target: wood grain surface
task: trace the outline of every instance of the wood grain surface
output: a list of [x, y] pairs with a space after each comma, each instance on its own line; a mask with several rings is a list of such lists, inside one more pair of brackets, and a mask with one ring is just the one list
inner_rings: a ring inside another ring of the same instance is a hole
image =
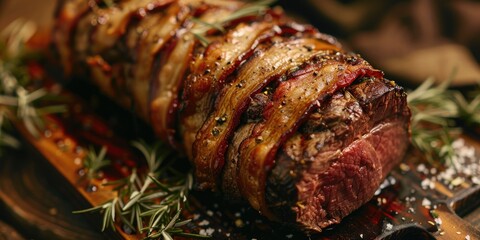
[[[2, 158], [0, 173], [0, 197], [1, 215], [13, 223], [26, 238], [31, 239], [105, 239], [106, 237], [100, 232], [98, 223], [96, 224], [89, 222], [88, 216], [71, 214], [73, 211], [86, 206], [82, 201], [71, 201], [76, 198], [72, 193], [72, 189], [64, 179], [60, 178], [59, 174], [54, 172], [51, 166], [46, 163], [33, 149], [22, 149], [25, 151], [11, 152], [6, 158]], [[13, 233], [9, 233], [10, 238], [5, 239], [16, 239]]]

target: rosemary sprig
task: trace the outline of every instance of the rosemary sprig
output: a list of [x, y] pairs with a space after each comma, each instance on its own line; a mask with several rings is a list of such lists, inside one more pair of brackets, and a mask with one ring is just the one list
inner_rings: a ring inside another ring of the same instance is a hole
[[6, 114], [4, 109], [0, 109], [0, 156], [2, 153], [2, 146], [5, 146], [13, 148], [18, 148], [20, 145], [19, 141], [15, 138], [4, 131], [5, 126], [4, 128], [5, 115], [3, 114]]
[[113, 0], [103, 0], [103, 2], [106, 6], [107, 7], [113, 7], [115, 5], [115, 1]]
[[433, 79], [429, 78], [415, 90], [408, 94], [408, 101], [412, 114], [412, 121], [411, 125], [412, 133], [412, 142], [426, 157], [431, 162], [436, 162], [433, 160], [438, 159], [450, 161], [453, 154], [450, 147], [452, 142], [450, 135], [458, 134], [458, 129], [454, 128], [454, 119], [458, 114], [457, 107], [451, 96], [451, 92], [448, 90], [449, 80], [435, 87]]
[[86, 170], [88, 179], [93, 179], [98, 177], [99, 171], [102, 168], [110, 164], [110, 159], [109, 161], [106, 157], [107, 149], [104, 145], [98, 154], [96, 152], [94, 148], [92, 147], [91, 146], [83, 162], [83, 165]]
[[472, 96], [470, 101], [462, 94], [458, 92], [454, 92], [452, 95], [455, 102], [457, 104], [460, 118], [469, 126], [480, 126], [480, 84], [479, 82], [477, 89], [469, 94]]
[[26, 63], [30, 56], [26, 50], [25, 43], [32, 37], [36, 30], [36, 26], [32, 22], [18, 19], [5, 28], [0, 34], [0, 152], [2, 146], [17, 147], [21, 144], [11, 135], [6, 133], [7, 129], [7, 122], [22, 122], [26, 129], [36, 138], [39, 134], [38, 129], [42, 129], [44, 124], [41, 115], [49, 113], [62, 112], [65, 110], [65, 106], [50, 106], [42, 108], [38, 107], [37, 103], [48, 94], [46, 90], [40, 89], [29, 91], [26, 86], [30, 81]]
[[241, 8], [237, 10], [226, 18], [222, 20], [223, 23], [227, 23], [234, 20], [244, 17], [252, 15], [258, 15], [264, 13], [266, 9], [267, 10], [269, 6], [275, 2], [275, 0], [261, 0], [257, 1], [252, 1], [252, 2], [245, 5]]
[[189, 223], [192, 220], [181, 220], [180, 217], [183, 207], [187, 204], [188, 191], [192, 188], [193, 180], [191, 173], [185, 174], [179, 172], [171, 167], [173, 161], [168, 158], [171, 154], [171, 150], [162, 144], [157, 144], [151, 147], [143, 142], [134, 142], [132, 145], [141, 152], [147, 164], [147, 171], [141, 174], [135, 168], [127, 178], [105, 184], [115, 186], [114, 191], [117, 193], [115, 198], [101, 205], [88, 209], [74, 212], [76, 213], [95, 212], [100, 211], [103, 215], [102, 231], [109, 227], [113, 229], [116, 224], [122, 223], [128, 231], [143, 234], [148, 239], [172, 239], [172, 236], [180, 236], [201, 238], [206, 236], [183, 232], [181, 227]]
[[247, 3], [229, 15], [224, 18], [218, 20], [214, 22], [207, 22], [197, 18], [192, 18], [191, 21], [198, 24], [190, 31], [199, 41], [203, 46], [207, 46], [210, 42], [205, 34], [210, 30], [214, 29], [224, 33], [225, 31], [224, 26], [230, 22], [244, 17], [251, 16], [255, 16], [263, 14], [268, 8], [275, 0], [262, 0], [258, 1], [254, 1]]
[[455, 137], [461, 133], [461, 129], [458, 125], [458, 119], [470, 124], [480, 124], [479, 118], [480, 112], [480, 96], [477, 95], [473, 100], [469, 101], [458, 91], [452, 90], [448, 88], [450, 84], [452, 77], [449, 78], [451, 79], [435, 86], [432, 78], [428, 79], [416, 89], [408, 94], [408, 103], [412, 112], [412, 121], [411, 125], [412, 133], [412, 144], [422, 152], [429, 162], [434, 163], [438, 160], [443, 163], [452, 164], [454, 154], [455, 154], [452, 144]]

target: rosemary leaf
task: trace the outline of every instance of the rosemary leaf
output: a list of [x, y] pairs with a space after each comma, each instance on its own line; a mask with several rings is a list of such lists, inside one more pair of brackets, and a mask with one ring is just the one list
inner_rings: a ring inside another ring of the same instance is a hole
[[247, 4], [243, 7], [233, 13], [226, 18], [221, 21], [225, 23], [244, 17], [252, 15], [259, 15], [263, 13], [268, 7], [270, 5], [276, 1], [270, 0], [265, 0], [261, 1], [256, 1], [252, 3]]
[[257, 16], [262, 15], [275, 0], [264, 0], [260, 1], [255, 1], [247, 3], [226, 17], [215, 22], [207, 22], [197, 18], [190, 18], [191, 21], [198, 24], [190, 31], [193, 35], [204, 47], [208, 46], [210, 42], [205, 34], [210, 30], [214, 29], [224, 33], [226, 32], [224, 25], [241, 18], [251, 16]]
[[4, 124], [6, 112], [5, 111], [7, 110], [4, 110], [0, 109], [0, 155], [1, 153], [1, 147], [3, 146], [7, 146], [13, 148], [17, 148], [20, 146], [20, 142], [15, 138], [4, 131]]
[[423, 153], [427, 160], [435, 165], [438, 162], [455, 166], [454, 157], [453, 139], [461, 133], [461, 129], [458, 125], [458, 119], [468, 124], [479, 124], [480, 106], [480, 96], [476, 95], [471, 101], [465, 98], [463, 94], [458, 91], [449, 89], [449, 85], [454, 74], [454, 72], [449, 79], [436, 86], [433, 79], [429, 78], [416, 89], [408, 94], [408, 103], [412, 112], [412, 121], [411, 125], [412, 135], [412, 144]]
[[202, 20], [198, 18], [191, 18], [191, 21], [201, 24], [211, 29], [215, 29], [223, 33], [225, 32], [225, 30], [223, 26], [218, 23], [209, 23]]
[[[17, 122], [22, 123], [32, 136], [39, 137], [39, 130], [44, 128], [44, 123], [42, 117], [43, 114], [62, 112], [66, 109], [60, 106], [44, 106], [40, 109], [37, 105], [47, 94], [46, 89], [39, 89], [29, 92], [26, 86], [29, 82], [29, 74], [26, 65], [28, 60], [32, 54], [26, 51], [25, 43], [32, 37], [36, 30], [35, 23], [21, 19], [17, 19], [5, 28], [0, 34], [0, 114], [2, 118], [6, 117], [11, 122]], [[6, 134], [4, 125], [0, 123], [0, 146], [18, 147], [19, 142], [10, 135]]]
[[0, 147], [3, 146], [7, 146], [13, 148], [18, 148], [20, 147], [20, 143], [17, 139], [10, 135], [0, 130]]
[[[73, 211], [72, 213], [76, 214], [81, 213], [85, 213], [92, 212], [103, 209], [104, 207], [104, 205], [100, 205], [98, 206], [86, 209]], [[107, 204], [106, 202], [105, 204]]]
[[[456, 103], [458, 107], [460, 118], [464, 120], [467, 125], [480, 125], [480, 90], [476, 90], [478, 91], [474, 91], [475, 97], [469, 102], [464, 95], [458, 92], [454, 92], [453, 94], [453, 98]], [[480, 85], [478, 88], [480, 89]]]
[[[146, 233], [147, 239], [164, 238], [170, 238], [175, 235], [186, 234], [183, 236], [193, 237], [197, 237], [201, 235], [183, 233], [182, 228], [192, 220], [180, 220], [182, 208], [186, 206], [188, 191], [192, 188], [193, 180], [191, 173], [186, 174], [177, 171], [172, 168], [173, 161], [167, 158], [171, 155], [171, 150], [162, 144], [156, 144], [153, 146], [148, 146], [142, 141], [137, 141], [132, 143], [133, 147], [139, 150], [147, 164], [149, 170], [145, 173], [141, 173], [134, 169], [131, 174], [124, 179], [104, 184], [115, 186], [116, 198], [100, 206], [81, 211], [76, 211], [76, 213], [81, 213], [99, 211], [103, 216], [102, 231], [109, 227], [114, 228], [115, 223], [121, 222], [133, 230], [139, 233]], [[88, 159], [95, 160], [85, 165], [90, 166], [95, 166], [97, 159], [103, 159], [106, 154], [106, 149], [102, 148], [101, 152], [97, 155], [93, 148], [87, 153]]]
[[108, 8], [110, 8], [114, 6], [115, 4], [114, 0], [103, 0], [103, 1]]
[[183, 221], [177, 222], [175, 223], [174, 227], [181, 227], [187, 224], [193, 220], [190, 219], [188, 219]]
[[157, 187], [167, 193], [171, 193], [170, 189], [162, 183], [153, 177], [151, 176], [148, 177], [152, 179], [151, 180], [157, 185]]
[[0, 95], [0, 105], [9, 106], [18, 106], [18, 103], [17, 98], [10, 96], [4, 96]]
[[192, 32], [192, 33], [199, 41], [202, 45], [202, 46], [207, 47], [210, 43], [210, 42], [204, 35], [200, 33]]
[[83, 165], [87, 172], [87, 175], [88, 179], [92, 179], [98, 177], [99, 170], [104, 167], [110, 164], [110, 159], [109, 161], [106, 157], [107, 147], [103, 146], [98, 154], [96, 152], [94, 148], [92, 147], [91, 146], [83, 162]]

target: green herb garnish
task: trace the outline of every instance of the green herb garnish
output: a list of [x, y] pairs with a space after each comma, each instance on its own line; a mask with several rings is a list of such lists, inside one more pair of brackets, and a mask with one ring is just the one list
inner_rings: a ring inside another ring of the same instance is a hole
[[102, 231], [109, 227], [115, 230], [115, 224], [123, 224], [130, 232], [145, 234], [146, 239], [172, 239], [172, 236], [183, 236], [201, 238], [207, 237], [206, 236], [195, 234], [185, 233], [181, 227], [189, 223], [192, 220], [181, 220], [180, 217], [182, 210], [187, 204], [188, 191], [192, 188], [193, 180], [191, 173], [184, 174], [177, 171], [172, 167], [173, 159], [168, 158], [173, 154], [168, 147], [162, 144], [158, 144], [152, 147], [147, 146], [144, 142], [134, 142], [133, 146], [141, 152], [147, 164], [147, 172], [141, 173], [134, 169], [130, 175], [123, 179], [107, 183], [104, 185], [112, 185], [116, 194], [115, 198], [101, 205], [88, 209], [74, 212], [79, 213], [100, 211], [103, 215]]
[[429, 162], [434, 163], [438, 160], [443, 163], [451, 164], [455, 153], [452, 144], [455, 138], [460, 134], [462, 130], [458, 123], [459, 119], [468, 124], [480, 125], [480, 96], [476, 96], [470, 101], [465, 98], [459, 91], [453, 90], [448, 88], [450, 84], [451, 80], [446, 81], [439, 85], [435, 85], [433, 79], [428, 79], [416, 89], [408, 94], [408, 103], [412, 112], [412, 144], [421, 151]]
[[0, 35], [0, 153], [3, 146], [16, 147], [20, 145], [18, 140], [6, 132], [9, 130], [7, 122], [21, 122], [28, 131], [35, 137], [39, 137], [39, 129], [43, 128], [44, 124], [41, 116], [48, 113], [53, 113], [66, 111], [64, 106], [56, 106], [38, 107], [38, 102], [43, 98], [48, 95], [47, 91], [43, 89], [39, 89], [31, 91], [26, 87], [30, 81], [27, 67], [26, 66], [27, 61], [31, 56], [25, 49], [25, 43], [32, 37], [36, 30], [35, 25], [31, 22], [20, 19], [18, 19], [5, 28]]
[[99, 171], [102, 168], [109, 165], [111, 161], [106, 158], [107, 149], [104, 145], [98, 154], [96, 153], [95, 148], [91, 147], [88, 152], [84, 159], [83, 163], [85, 170], [86, 170], [88, 179], [93, 179], [98, 177]]
[[454, 101], [458, 107], [458, 112], [460, 119], [462, 119], [467, 126], [480, 126], [480, 82], [476, 90], [472, 91], [469, 95], [471, 100], [468, 100], [464, 95], [459, 92], [454, 92], [452, 93]]
[[192, 18], [191, 21], [198, 24], [190, 31], [199, 41], [203, 46], [207, 46], [210, 42], [206, 36], [206, 33], [210, 30], [214, 29], [219, 31], [223, 33], [226, 32], [224, 26], [228, 23], [243, 17], [252, 16], [262, 15], [275, 0], [262, 0], [260, 1], [253, 1], [244, 5], [226, 17], [218, 20], [214, 22], [207, 22], [197, 18]]

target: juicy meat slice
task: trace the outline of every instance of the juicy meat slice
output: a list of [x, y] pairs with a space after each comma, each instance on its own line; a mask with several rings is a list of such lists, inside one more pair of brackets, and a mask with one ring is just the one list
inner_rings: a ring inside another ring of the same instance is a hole
[[[404, 122], [394, 121], [380, 124], [371, 131], [349, 145], [340, 152], [338, 156], [330, 166], [319, 171], [309, 171], [303, 174], [302, 179], [297, 185], [299, 193], [297, 206], [293, 208], [297, 215], [296, 220], [302, 224], [302, 228], [318, 231], [334, 223], [339, 223], [341, 219], [362, 205], [370, 199], [386, 175], [390, 170], [387, 163], [395, 162], [402, 157], [408, 145], [408, 133], [399, 128]], [[315, 165], [311, 169], [315, 169]]]
[[270, 209], [281, 219], [288, 222], [295, 222], [303, 228], [317, 231], [331, 224], [339, 222], [344, 217], [370, 199], [380, 183], [393, 166], [401, 160], [409, 142], [408, 124], [410, 115], [403, 90], [388, 81], [375, 78], [364, 80], [336, 93], [317, 112], [312, 114], [295, 135], [285, 142], [276, 158], [277, 161], [267, 180], [266, 197]]
[[[381, 77], [382, 73], [372, 70], [368, 64], [364, 62], [353, 65], [346, 64], [347, 56], [327, 51], [317, 55], [316, 63], [293, 74], [293, 78], [280, 83], [273, 95], [271, 104], [268, 105], [263, 114], [264, 120], [256, 125], [252, 135], [245, 139], [240, 150], [241, 161], [238, 170], [241, 174], [239, 184], [243, 195], [255, 209], [259, 209], [264, 215], [273, 216], [266, 205], [264, 195], [266, 174], [271, 168], [274, 163], [274, 158], [279, 147], [297, 128], [304, 118], [328, 96], [340, 89], [351, 84], [356, 79], [366, 74]], [[336, 58], [333, 56], [342, 56]]]

